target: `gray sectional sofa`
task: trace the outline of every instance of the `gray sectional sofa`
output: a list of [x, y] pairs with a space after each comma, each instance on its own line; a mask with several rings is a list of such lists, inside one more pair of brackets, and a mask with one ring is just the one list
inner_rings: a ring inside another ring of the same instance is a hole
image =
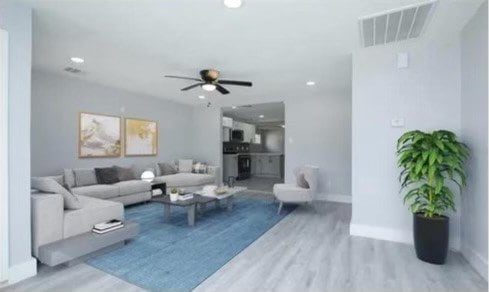
[[177, 187], [192, 191], [198, 190], [205, 185], [218, 183], [219, 173], [219, 167], [207, 166], [204, 173], [179, 172], [168, 175], [162, 174], [158, 166], [153, 164], [140, 170], [132, 169], [133, 173], [120, 181], [112, 184], [99, 184], [94, 169], [65, 169], [63, 175], [47, 177], [54, 180], [59, 184], [70, 190], [80, 201], [81, 209], [66, 209], [63, 196], [57, 193], [42, 193], [37, 190], [33, 189], [31, 194], [32, 232], [32, 254], [39, 259], [39, 248], [52, 243], [66, 240], [71, 237], [90, 232], [95, 224], [108, 221], [113, 219], [124, 220], [124, 206], [151, 200], [151, 183], [138, 179], [143, 171], [150, 169], [154, 171], [156, 175], [154, 182], [167, 182], [167, 188]]

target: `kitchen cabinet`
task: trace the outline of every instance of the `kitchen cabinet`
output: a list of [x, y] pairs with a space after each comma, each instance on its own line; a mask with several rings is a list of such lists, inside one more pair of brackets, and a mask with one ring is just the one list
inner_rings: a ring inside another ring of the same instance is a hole
[[229, 176], [238, 177], [238, 155], [236, 154], [224, 154], [223, 157], [223, 182], [227, 182]]
[[234, 121], [233, 124], [233, 129], [240, 130], [244, 131], [243, 132], [243, 142], [247, 142], [248, 143], [252, 142], [256, 133], [256, 126], [242, 122]]
[[260, 153], [258, 154], [251, 154], [251, 174], [255, 176], [270, 177], [275, 177], [280, 178], [282, 175], [281, 167], [282, 163], [281, 154], [274, 154]]

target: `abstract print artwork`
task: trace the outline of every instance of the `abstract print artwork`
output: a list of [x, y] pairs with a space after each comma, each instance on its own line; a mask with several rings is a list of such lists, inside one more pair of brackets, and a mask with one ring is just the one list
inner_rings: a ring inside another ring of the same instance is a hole
[[157, 122], [153, 121], [139, 119], [127, 118], [125, 120], [125, 156], [138, 156], [157, 155], [158, 149], [158, 129]]
[[121, 118], [116, 116], [112, 116], [88, 113], [80, 113], [79, 120], [79, 158], [100, 157], [117, 157], [121, 155]]

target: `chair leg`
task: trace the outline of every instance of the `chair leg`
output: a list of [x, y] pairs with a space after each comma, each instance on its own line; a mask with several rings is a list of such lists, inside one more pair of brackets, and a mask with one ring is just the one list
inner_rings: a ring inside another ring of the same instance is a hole
[[279, 205], [278, 212], [277, 210], [277, 215], [279, 215], [283, 206], [283, 202], [280, 202]]

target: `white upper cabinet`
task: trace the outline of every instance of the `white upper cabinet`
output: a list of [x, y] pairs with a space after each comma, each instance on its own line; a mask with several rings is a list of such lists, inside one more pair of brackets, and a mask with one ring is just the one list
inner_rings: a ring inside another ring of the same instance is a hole
[[222, 123], [223, 127], [229, 128], [233, 128], [233, 119], [228, 117], [222, 117]]

